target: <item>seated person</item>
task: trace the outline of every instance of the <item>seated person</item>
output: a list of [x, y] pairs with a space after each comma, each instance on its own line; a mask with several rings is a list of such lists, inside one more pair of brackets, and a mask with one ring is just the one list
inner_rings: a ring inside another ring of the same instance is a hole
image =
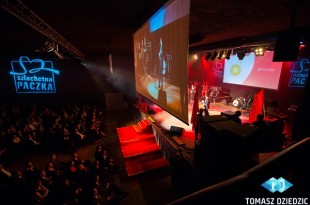
[[4, 186], [2, 185], [7, 185], [7, 184], [9, 181], [12, 175], [12, 173], [6, 169], [4, 167], [1, 163], [0, 165], [0, 187]]
[[233, 116], [232, 114], [231, 120], [232, 120], [240, 124], [242, 124], [242, 122], [240, 118], [241, 114], [241, 111], [237, 110]]
[[258, 114], [255, 122], [251, 123], [254, 125], [261, 128], [266, 128], [267, 126], [266, 122], [264, 120], [264, 115], [262, 114]]
[[34, 196], [35, 204], [45, 204], [45, 202], [46, 202], [49, 195], [49, 190], [44, 186], [40, 180], [37, 180], [34, 188]]

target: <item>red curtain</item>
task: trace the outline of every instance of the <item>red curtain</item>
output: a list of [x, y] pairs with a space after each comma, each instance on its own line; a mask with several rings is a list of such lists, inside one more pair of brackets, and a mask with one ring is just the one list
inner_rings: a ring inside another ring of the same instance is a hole
[[196, 90], [194, 98], [192, 113], [191, 120], [192, 125], [192, 129], [194, 132], [197, 122], [197, 113], [199, 110], [198, 94], [199, 93], [198, 90], [198, 85], [196, 85]]
[[253, 101], [252, 107], [250, 111], [249, 118], [249, 123], [252, 123], [256, 121], [256, 118], [258, 114], [264, 114], [264, 89], [262, 89], [257, 93], [255, 95]]

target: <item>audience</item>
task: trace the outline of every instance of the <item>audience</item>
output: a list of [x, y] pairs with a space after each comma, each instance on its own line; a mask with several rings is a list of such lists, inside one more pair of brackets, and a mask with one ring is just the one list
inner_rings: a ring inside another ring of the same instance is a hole
[[[7, 196], [4, 198], [14, 204], [93, 204], [114, 204], [119, 204], [119, 200], [128, 194], [120, 190], [113, 177], [116, 173], [116, 167], [107, 150], [103, 149], [103, 144], [98, 145], [93, 161], [86, 159], [81, 159], [77, 152], [78, 148], [86, 143], [91, 143], [104, 137], [104, 124], [103, 113], [95, 105], [92, 110], [89, 106], [70, 106], [64, 107], [59, 110], [54, 110], [51, 108], [40, 108], [36, 106], [29, 107], [18, 105], [14, 105], [10, 107], [6, 106], [2, 107], [0, 118], [0, 148], [6, 151], [22, 154], [31, 152], [34, 147], [37, 151], [45, 151], [44, 148], [53, 153], [43, 167], [39, 168], [30, 160], [25, 163], [23, 169], [12, 171], [5, 168], [6, 162], [11, 160], [0, 160], [0, 194]], [[67, 161], [58, 161], [56, 152], [63, 152], [67, 154], [68, 149], [71, 156]], [[78, 140], [73, 140], [76, 136]]]

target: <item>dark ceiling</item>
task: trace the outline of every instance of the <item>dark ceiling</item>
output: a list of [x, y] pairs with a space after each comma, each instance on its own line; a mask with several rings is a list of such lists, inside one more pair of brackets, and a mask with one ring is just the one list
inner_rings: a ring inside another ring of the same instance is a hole
[[[137, 0], [115, 1], [93, 0], [86, 1], [66, 0], [23, 0], [24, 4], [80, 51], [87, 56], [93, 56], [104, 55], [111, 52], [117, 55], [132, 55], [133, 51], [133, 40], [132, 35], [145, 21], [149, 19], [154, 12], [167, 2], [167, 0]], [[222, 46], [221, 42], [235, 41], [241, 44], [253, 39], [258, 36], [274, 33], [280, 30], [288, 29], [292, 27], [297, 28], [306, 28], [308, 35], [310, 23], [310, 0], [191, 0], [190, 28], [190, 46], [192, 49], [196, 48], [203, 49], [209, 45], [213, 45]], [[37, 50], [46, 42], [47, 38], [43, 35], [12, 15], [2, 8], [0, 10], [0, 19], [1, 25], [0, 29], [1, 41], [0, 51], [9, 53], [18, 51], [19, 53]], [[6, 2], [1, 0], [1, 3]]]

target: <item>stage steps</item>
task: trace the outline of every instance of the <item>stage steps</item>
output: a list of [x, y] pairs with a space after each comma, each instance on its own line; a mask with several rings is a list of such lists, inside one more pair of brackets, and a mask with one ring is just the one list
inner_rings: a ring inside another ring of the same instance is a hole
[[[128, 144], [128, 143], [137, 142], [143, 140], [147, 140], [151, 138], [152, 140], [154, 137], [154, 135], [152, 134], [141, 134], [137, 135], [137, 134], [132, 135], [129, 133], [124, 135], [121, 136], [123, 137], [119, 137], [120, 142], [122, 146]], [[119, 134], [118, 136], [120, 136]]]
[[167, 166], [169, 166], [167, 162], [164, 158], [159, 147], [156, 142], [152, 130], [151, 124], [145, 119], [133, 125], [117, 128], [117, 132], [119, 137], [121, 148], [123, 155], [127, 173], [128, 176], [132, 176]]
[[127, 173], [128, 176], [132, 176], [143, 173], [153, 170], [168, 166], [168, 165], [167, 161], [163, 158], [161, 151], [159, 149], [159, 151], [151, 153], [146, 153], [142, 155], [139, 155], [139, 157], [126, 158], [125, 160], [125, 164]]
[[160, 147], [157, 145], [155, 140], [154, 137], [153, 138], [149, 138], [137, 140], [130, 143], [127, 143], [123, 145], [121, 145], [121, 149], [123, 153], [124, 158], [127, 158], [135, 156], [142, 155], [145, 153], [148, 153], [160, 150]]

